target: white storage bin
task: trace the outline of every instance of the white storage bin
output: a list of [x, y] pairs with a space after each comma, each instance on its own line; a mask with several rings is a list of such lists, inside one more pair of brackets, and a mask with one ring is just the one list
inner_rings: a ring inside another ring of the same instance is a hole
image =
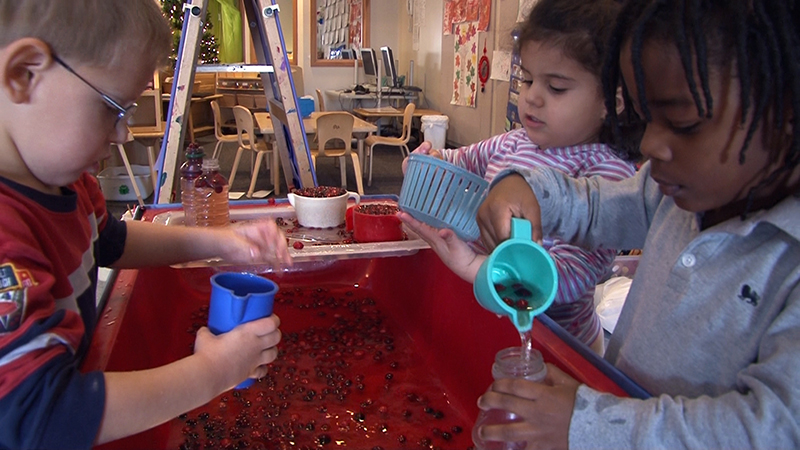
[[[116, 201], [123, 201], [136, 200], [136, 193], [132, 186], [130, 178], [124, 166], [117, 167], [109, 167], [101, 171], [97, 176], [102, 191], [107, 200]], [[153, 185], [149, 167], [141, 165], [132, 165], [131, 167], [138, 187], [143, 199], [148, 198], [153, 192]]]
[[423, 115], [421, 118], [421, 130], [424, 134], [425, 140], [430, 142], [433, 149], [441, 149], [445, 148], [446, 133], [449, 123], [449, 118], [445, 115]]

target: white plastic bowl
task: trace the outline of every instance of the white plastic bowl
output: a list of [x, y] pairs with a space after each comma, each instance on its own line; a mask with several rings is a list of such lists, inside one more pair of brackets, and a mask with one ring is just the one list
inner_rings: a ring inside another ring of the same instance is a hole
[[357, 205], [360, 201], [360, 197], [358, 193], [347, 191], [343, 194], [335, 197], [310, 197], [299, 195], [292, 193], [287, 194], [288, 201], [295, 209], [298, 222], [301, 226], [309, 228], [324, 228], [335, 227], [345, 223], [345, 217], [348, 199], [353, 197]]

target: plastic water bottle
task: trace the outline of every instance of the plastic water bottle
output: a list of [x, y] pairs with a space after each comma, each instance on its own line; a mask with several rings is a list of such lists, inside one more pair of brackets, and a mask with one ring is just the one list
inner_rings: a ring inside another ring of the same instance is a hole
[[209, 158], [203, 161], [202, 168], [203, 172], [201, 176], [195, 180], [195, 194], [198, 201], [196, 208], [196, 218], [197, 226], [225, 226], [230, 224], [228, 192], [229, 188], [226, 178], [219, 173], [219, 163], [217, 159]]
[[196, 226], [197, 206], [198, 200], [194, 186], [196, 181], [202, 174], [202, 168], [204, 152], [202, 148], [195, 143], [191, 143], [187, 148], [185, 154], [186, 160], [182, 165], [180, 169], [181, 201], [184, 213], [184, 225], [189, 226]]
[[[492, 375], [495, 380], [506, 378], [521, 378], [529, 381], [540, 382], [545, 378], [547, 370], [540, 352], [535, 349], [523, 347], [512, 347], [501, 350], [496, 354], [495, 361], [492, 367]], [[512, 423], [520, 420], [515, 414], [508, 411], [497, 409], [493, 409], [485, 411], [481, 411], [473, 427], [472, 438], [477, 450], [508, 450], [525, 449], [526, 442], [483, 441], [478, 435], [479, 428], [484, 425], [494, 425]]]

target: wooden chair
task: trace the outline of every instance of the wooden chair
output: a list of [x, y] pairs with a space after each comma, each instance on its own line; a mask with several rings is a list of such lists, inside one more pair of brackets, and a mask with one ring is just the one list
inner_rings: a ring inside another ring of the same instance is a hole
[[251, 111], [245, 107], [239, 105], [232, 107], [237, 129], [237, 139], [239, 146], [233, 165], [229, 181], [229, 185], [233, 185], [235, 177], [243, 150], [249, 150], [256, 154], [256, 158], [254, 166], [251, 171], [252, 172], [250, 185], [247, 194], [248, 199], [252, 197], [262, 160], [266, 153], [272, 153], [272, 160], [264, 160], [265, 165], [271, 172], [275, 194], [279, 194], [279, 187], [278, 176], [279, 172], [278, 163], [278, 155], [276, 151], [272, 150], [264, 140], [259, 140], [254, 131], [254, 120]]
[[316, 91], [318, 102], [318, 111], [322, 112], [325, 111], [325, 105], [323, 96], [322, 92], [318, 89], [316, 89]]
[[218, 158], [220, 151], [225, 143], [238, 143], [238, 138], [236, 134], [226, 134], [223, 130], [223, 124], [220, 106], [218, 100], [214, 100], [210, 102], [213, 114], [215, 137], [217, 141], [211, 158]]
[[412, 122], [415, 105], [410, 102], [405, 108], [403, 118], [402, 129], [402, 133], [400, 137], [391, 137], [370, 135], [366, 138], [365, 143], [367, 150], [366, 157], [369, 161], [369, 170], [368, 185], [371, 186], [372, 178], [373, 156], [373, 149], [375, 145], [395, 146], [400, 147], [403, 157], [408, 156], [410, 152], [407, 145], [410, 139]]
[[[316, 160], [320, 157], [333, 157], [338, 158], [341, 176], [342, 187], [346, 187], [346, 165], [345, 156], [349, 155], [352, 160], [357, 187], [357, 191], [360, 195], [364, 195], [361, 169], [358, 154], [352, 150], [352, 136], [354, 120], [354, 116], [346, 112], [328, 112], [318, 116], [316, 121], [318, 148], [312, 151], [312, 162], [316, 168]], [[327, 148], [329, 143], [341, 141], [340, 146], [332, 148]]]

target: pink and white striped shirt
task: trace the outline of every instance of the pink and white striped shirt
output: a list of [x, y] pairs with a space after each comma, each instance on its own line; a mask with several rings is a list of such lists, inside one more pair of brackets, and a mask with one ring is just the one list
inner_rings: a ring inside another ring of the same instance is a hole
[[[524, 129], [517, 129], [465, 147], [440, 150], [444, 159], [490, 181], [501, 171], [508, 168], [528, 168], [545, 166], [557, 169], [573, 177], [601, 176], [613, 180], [621, 180], [635, 174], [635, 164], [619, 159], [606, 144], [596, 143], [557, 148], [542, 149], [530, 140]], [[553, 304], [547, 311], [547, 315], [580, 340], [588, 345], [599, 335], [601, 326], [594, 308], [594, 296], [595, 286], [608, 272], [616, 254], [615, 249], [601, 249], [589, 251], [568, 244], [556, 238], [546, 238], [545, 245], [556, 264], [559, 277], [558, 293]]]

